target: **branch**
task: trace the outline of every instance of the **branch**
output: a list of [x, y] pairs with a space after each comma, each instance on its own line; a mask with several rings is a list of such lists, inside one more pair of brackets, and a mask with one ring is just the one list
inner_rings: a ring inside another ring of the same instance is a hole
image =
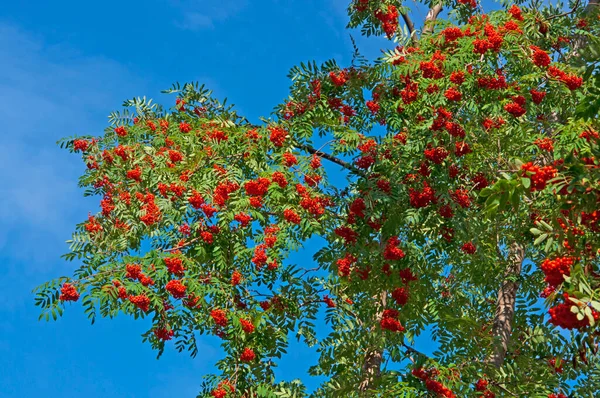
[[508, 390], [501, 384], [500, 384], [497, 382], [492, 381], [490, 384], [491, 384], [502, 390], [508, 394], [512, 396], [513, 396], [517, 397], [518, 395]]
[[408, 15], [409, 14], [403, 13], [401, 13], [401, 15], [408, 29], [412, 40], [415, 41], [416, 39], [413, 35], [413, 34], [415, 30], [414, 24]]
[[320, 151], [309, 145], [305, 144], [297, 144], [299, 148], [300, 148], [314, 155], [321, 157], [339, 165], [347, 169], [348, 170], [360, 175], [362, 176], [366, 175], [361, 170], [349, 163], [330, 154]]
[[439, 3], [429, 10], [425, 19], [424, 24], [423, 35], [432, 33], [434, 28], [433, 24], [437, 18], [440, 12], [442, 11], [443, 7], [441, 3]]
[[590, 0], [584, 11], [584, 15], [586, 15], [586, 16], [591, 13], [592, 13], [594, 7], [600, 7], [600, 0]]
[[172, 252], [188, 246], [197, 241], [201, 238], [198, 237], [196, 238], [194, 238], [187, 242], [179, 246], [174, 247], [169, 249], [164, 249], [161, 251], [166, 252]]
[[402, 345], [407, 351], [407, 353], [412, 353], [423, 357], [428, 359], [431, 358], [427, 355], [417, 350], [403, 342]]
[[[565, 16], [567, 16], [575, 12], [578, 7], [580, 3], [580, 0], [576, 0], [576, 1], [572, 9], [569, 11], [559, 14], [551, 16], [545, 20], [548, 21], [549, 21], [553, 19], [558, 18]], [[588, 7], [594, 3], [596, 1], [592, 0], [589, 4]]]

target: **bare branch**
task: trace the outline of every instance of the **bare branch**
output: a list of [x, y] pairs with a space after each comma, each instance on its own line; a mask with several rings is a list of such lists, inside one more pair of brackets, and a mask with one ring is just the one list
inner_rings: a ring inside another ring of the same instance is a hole
[[405, 13], [401, 13], [401, 15], [407, 27], [410, 34], [412, 40], [415, 41], [416, 39], [417, 38], [413, 36], [413, 34], [415, 30], [414, 24], [409, 16]]
[[349, 163], [345, 161], [334, 156], [316, 149], [310, 145], [304, 144], [298, 144], [299, 148], [300, 148], [312, 154], [316, 155], [339, 165], [347, 169], [348, 170], [360, 175], [365, 175], [361, 170]]
[[425, 358], [429, 358], [429, 356], [419, 351], [403, 342], [402, 345], [407, 351], [407, 355], [409, 353], [415, 354], [421, 356]]
[[[549, 21], [553, 19], [562, 17], [567, 16], [575, 12], [577, 9], [580, 3], [580, 0], [577, 0], [574, 5], [572, 9], [566, 12], [560, 14], [554, 15], [546, 19], [546, 21]], [[588, 7], [593, 3], [596, 1], [592, 0], [588, 5]]]

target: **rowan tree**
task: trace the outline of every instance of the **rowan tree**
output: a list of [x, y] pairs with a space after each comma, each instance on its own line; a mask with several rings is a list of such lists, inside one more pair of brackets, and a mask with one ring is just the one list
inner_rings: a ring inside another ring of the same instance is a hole
[[[176, 349], [195, 355], [198, 335], [211, 334], [222, 338], [223, 358], [215, 364], [219, 374], [206, 376], [200, 397], [274, 397], [310, 395], [302, 380], [275, 380], [274, 369], [293, 337], [316, 349], [320, 359], [308, 371], [326, 380], [311, 396], [448, 397], [593, 397], [600, 389], [600, 361], [598, 355], [600, 304], [600, 160], [598, 111], [600, 107], [600, 29], [598, 0], [551, 4], [503, 2], [487, 14], [475, 0], [425, 1], [429, 11], [424, 22], [413, 22], [414, 11], [399, 0], [354, 0], [349, 6], [349, 27], [389, 38], [391, 46], [378, 60], [368, 61], [357, 50], [351, 65], [309, 63], [292, 69], [290, 95], [259, 125], [250, 122], [198, 84], [174, 85], [175, 106], [168, 110], [141, 97], [125, 102], [125, 110], [111, 114], [110, 125], [101, 137], [68, 137], [59, 144], [80, 155], [88, 168], [79, 180], [87, 195], [100, 195], [100, 211], [77, 225], [66, 259], [80, 264], [71, 277], [62, 277], [38, 287], [36, 301], [46, 319], [62, 314], [67, 301], [80, 301], [91, 319], [125, 314], [150, 320], [152, 326], [142, 337], [162, 354], [167, 340], [174, 340]], [[314, 256], [317, 267], [292, 264], [287, 255], [300, 249], [307, 256], [306, 242], [316, 236], [326, 243]], [[439, 347], [431, 356], [420, 351], [414, 339], [428, 329]], [[328, 177], [332, 169], [342, 169], [345, 180]]]

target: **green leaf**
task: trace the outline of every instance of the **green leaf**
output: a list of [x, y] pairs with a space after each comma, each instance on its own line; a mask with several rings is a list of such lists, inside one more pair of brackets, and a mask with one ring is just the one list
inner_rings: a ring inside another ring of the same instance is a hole
[[548, 234], [542, 234], [534, 241], [534, 245], [536, 245], [536, 246], [543, 242], [548, 236]]

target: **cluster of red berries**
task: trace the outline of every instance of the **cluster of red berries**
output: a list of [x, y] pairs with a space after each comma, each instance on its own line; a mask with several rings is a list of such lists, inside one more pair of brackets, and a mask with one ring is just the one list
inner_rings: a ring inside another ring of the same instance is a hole
[[419, 68], [422, 73], [423, 78], [427, 78], [440, 79], [444, 77], [444, 74], [441, 67], [436, 62], [432, 61], [423, 61], [419, 63]]
[[240, 319], [240, 323], [244, 332], [248, 334], [252, 333], [255, 329], [255, 327], [253, 323], [249, 320], [243, 319], [244, 318]]
[[215, 398], [224, 398], [228, 395], [228, 391], [226, 388], [226, 386], [229, 390], [229, 392], [233, 394], [235, 390], [234, 386], [227, 380], [226, 380], [219, 383], [216, 389], [211, 392], [211, 395]]
[[252, 217], [251, 216], [245, 213], [239, 213], [234, 216], [234, 220], [238, 222], [239, 222], [241, 227], [247, 227], [252, 219]]
[[185, 122], [181, 122], [179, 125], [179, 130], [183, 133], [187, 133], [191, 131], [192, 129], [191, 125], [189, 123]]
[[167, 257], [163, 260], [169, 272], [178, 276], [182, 276], [185, 272], [185, 268], [183, 264], [183, 260], [179, 257], [173, 256], [175, 257]]
[[[565, 302], [557, 305], [549, 309], [550, 318], [549, 323], [567, 329], [583, 329], [591, 325], [587, 316], [584, 316], [581, 320], [577, 318], [577, 314], [572, 312], [571, 309], [575, 304], [569, 300], [568, 294], [564, 293]], [[592, 309], [591, 312], [596, 323], [600, 318], [600, 313]]]
[[114, 130], [116, 134], [120, 137], [123, 137], [127, 136], [127, 131], [125, 127], [123, 126], [119, 126], [114, 129]]
[[217, 326], [226, 327], [228, 322], [225, 310], [219, 309], [213, 309], [210, 314], [210, 315]]
[[547, 94], [546, 92], [542, 91], [538, 91], [534, 89], [531, 89], [530, 92], [534, 104], [539, 105], [543, 100]]
[[268, 189], [271, 184], [271, 180], [267, 178], [262, 177], [255, 180], [247, 181], [244, 185], [245, 190], [248, 195], [253, 196], [263, 196], [267, 193]]
[[490, 118], [485, 118], [482, 123], [482, 127], [483, 126], [485, 130], [497, 129], [499, 128], [506, 123], [504, 119], [500, 117], [498, 117], [494, 119]]
[[520, 95], [515, 95], [517, 96], [513, 96], [511, 102], [507, 103], [504, 107], [506, 111], [515, 117], [519, 117], [523, 115], [527, 112], [525, 106], [526, 98]]
[[405, 257], [405, 253], [397, 246], [401, 243], [398, 237], [389, 238], [383, 254], [384, 259], [393, 261], [394, 260], [399, 260]]
[[358, 233], [347, 226], [340, 226], [334, 230], [334, 233], [344, 239], [345, 243], [347, 244], [351, 244], [356, 243], [358, 237]]
[[375, 17], [382, 23], [384, 31], [389, 39], [396, 31], [398, 27], [398, 20], [399, 14], [397, 8], [393, 5], [389, 4], [386, 12], [384, 12], [379, 9], [375, 12]]
[[366, 107], [371, 111], [372, 115], [376, 115], [379, 112], [380, 106], [378, 102], [371, 100], [367, 101], [366, 102]]
[[447, 398], [456, 398], [456, 396], [450, 389], [445, 386], [440, 382], [434, 379], [436, 377], [439, 375], [439, 371], [436, 369], [432, 369], [426, 370], [422, 368], [416, 368], [411, 371], [412, 375], [425, 382], [425, 385], [428, 390], [441, 396]]
[[464, 5], [466, 5], [472, 8], [476, 8], [477, 6], [477, 1], [475, 0], [457, 0], [458, 3]]
[[68, 283], [64, 283], [62, 287], [61, 288], [61, 293], [59, 297], [59, 300], [64, 301], [76, 301], [79, 299], [80, 295], [72, 284]]
[[584, 138], [587, 142], [591, 142], [593, 140], [599, 140], [600, 138], [600, 134], [596, 131], [588, 127], [587, 129], [582, 132], [579, 136], [579, 138]]
[[471, 200], [469, 195], [469, 191], [465, 189], [457, 189], [454, 191], [450, 191], [450, 195], [454, 202], [456, 203], [463, 208], [468, 208], [471, 204]]
[[449, 87], [451, 88], [447, 89], [444, 95], [449, 101], [455, 101], [457, 102], [462, 100], [462, 93], [454, 87]]
[[196, 209], [200, 209], [205, 202], [204, 199], [200, 193], [194, 190], [192, 193], [192, 195], [188, 198], [188, 202]]
[[141, 174], [142, 172], [140, 167], [138, 165], [136, 168], [128, 171], [127, 172], [126, 174], [128, 179], [131, 179], [137, 182], [141, 182]]
[[145, 294], [140, 294], [142, 295], [133, 295], [129, 296], [129, 301], [143, 311], [146, 312], [149, 310], [150, 300]]
[[350, 274], [352, 265], [356, 262], [356, 258], [350, 254], [347, 254], [346, 256], [340, 259], [338, 259], [336, 263], [338, 267], [338, 275], [343, 276], [347, 276]]
[[535, 145], [542, 150], [549, 152], [553, 152], [554, 148], [553, 146], [554, 142], [551, 138], [546, 137], [544, 138], [539, 138], [534, 141], [534, 145]]
[[482, 76], [477, 78], [477, 82], [479, 87], [488, 89], [493, 90], [497, 90], [506, 89], [508, 86], [506, 79], [502, 71], [498, 70], [496, 73], [496, 77], [492, 76]]
[[226, 202], [231, 194], [239, 189], [239, 185], [236, 183], [228, 181], [224, 181], [217, 184], [215, 188], [213, 196], [213, 203], [219, 206], [224, 206]]
[[270, 127], [268, 128], [270, 132], [271, 133], [269, 138], [273, 145], [277, 147], [281, 147], [283, 146], [288, 135], [288, 133], [285, 129], [278, 127]]
[[557, 68], [557, 67], [552, 66], [548, 68], [548, 72], [550, 76], [556, 78], [561, 81], [572, 91], [578, 89], [583, 83], [583, 78], [577, 76], [573, 74], [569, 74]]
[[348, 71], [344, 69], [345, 70], [338, 71], [337, 73], [333, 71], [329, 73], [329, 76], [332, 82], [335, 86], [342, 86], [349, 80], [349, 76]]
[[165, 289], [176, 299], [180, 299], [185, 297], [186, 295], [186, 286], [182, 284], [180, 280], [171, 280], [166, 284]]
[[474, 176], [473, 176], [471, 180], [473, 184], [473, 188], [476, 190], [480, 190], [488, 186], [489, 184], [488, 180], [487, 179], [483, 173], [478, 173]]
[[375, 157], [371, 155], [364, 155], [355, 159], [354, 163], [358, 168], [366, 170], [374, 164], [375, 164]]
[[392, 291], [392, 297], [398, 305], [402, 306], [406, 304], [408, 302], [409, 296], [409, 292], [407, 288], [403, 287], [398, 287]]
[[86, 152], [89, 146], [89, 142], [87, 140], [81, 139], [75, 139], [73, 142], [73, 147], [75, 151], [77, 151]]
[[443, 217], [446, 218], [451, 218], [455, 215], [451, 206], [447, 204], [445, 204], [438, 209], [438, 214]]
[[171, 339], [175, 332], [171, 329], [166, 328], [162, 327], [164, 328], [157, 328], [153, 331], [156, 337], [160, 340], [166, 341]]
[[487, 23], [484, 28], [484, 36], [477, 38], [473, 41], [474, 48], [473, 51], [474, 53], [483, 55], [490, 50], [496, 53], [500, 51], [503, 43], [503, 38], [501, 34], [495, 30], [493, 26]]
[[463, 37], [464, 35], [461, 29], [455, 26], [447, 28], [446, 28], [439, 33], [444, 36], [446, 43], [451, 43]]
[[532, 56], [532, 62], [537, 66], [541, 68], [546, 67], [551, 63], [551, 59], [547, 52], [536, 46], [529, 46], [533, 53]]
[[436, 148], [432, 148], [426, 149], [424, 150], [424, 154], [427, 159], [431, 161], [435, 164], [440, 164], [446, 159], [449, 154], [449, 152], [443, 147], [434, 147]]
[[254, 255], [251, 261], [255, 264], [256, 268], [259, 269], [263, 267], [267, 262], [268, 258], [266, 251], [266, 245], [262, 244], [256, 247], [254, 251]]
[[484, 379], [479, 379], [475, 385], [475, 390], [483, 393], [482, 398], [495, 398], [495, 394], [492, 391], [488, 390], [488, 381]]
[[557, 173], [557, 169], [552, 166], [545, 166], [541, 167], [532, 163], [533, 162], [529, 162], [522, 165], [521, 169], [524, 173], [525, 176], [529, 177], [531, 181], [530, 191], [539, 191], [544, 190], [546, 186], [548, 181], [555, 177]]
[[99, 223], [94, 216], [89, 215], [88, 217], [88, 221], [85, 225], [85, 228], [88, 233], [93, 234], [102, 231], [102, 227]]
[[274, 172], [271, 177], [273, 182], [277, 183], [281, 188], [285, 188], [288, 184], [288, 182], [285, 176], [282, 172]]
[[141, 266], [136, 264], [126, 264], [126, 278], [134, 279], [135, 280], [139, 280], [142, 285], [145, 286], [154, 285], [154, 280], [147, 276], [141, 272]]
[[457, 157], [461, 157], [466, 155], [472, 152], [472, 150], [469, 145], [468, 143], [460, 141], [455, 143], [455, 154]]
[[465, 242], [461, 248], [462, 251], [467, 254], [474, 254], [476, 251], [477, 250], [475, 245], [471, 242], [467, 242], [466, 244]]
[[324, 295], [323, 297], [323, 301], [327, 306], [327, 307], [331, 308], [335, 308], [336, 306], [335, 302], [327, 295]]
[[152, 225], [159, 221], [162, 215], [159, 207], [155, 204], [154, 200], [155, 198], [153, 194], [147, 193], [145, 197], [142, 200], [143, 204], [141, 210], [145, 213], [140, 217], [140, 221], [141, 221], [148, 226]]
[[398, 319], [399, 315], [398, 311], [394, 309], [387, 309], [383, 311], [382, 316], [380, 323], [381, 328], [385, 330], [389, 330], [393, 332], [403, 332], [405, 329], [401, 324]]
[[236, 286], [240, 284], [242, 278], [242, 274], [237, 270], [234, 270], [232, 274], [231, 279], [230, 281], [232, 286]]
[[558, 257], [554, 259], [547, 258], [541, 263], [540, 268], [545, 275], [545, 280], [550, 286], [555, 287], [559, 285], [564, 282], [564, 276], [570, 276], [571, 268], [574, 263], [575, 259], [571, 257]]
[[256, 357], [256, 355], [252, 349], [247, 347], [243, 350], [243, 351], [240, 356], [240, 360], [244, 362], [249, 362], [253, 361]]
[[284, 219], [289, 222], [293, 224], [299, 224], [302, 220], [301, 218], [294, 210], [290, 209], [285, 209], [283, 213]]
[[185, 299], [183, 301], [184, 306], [188, 307], [189, 308], [200, 308], [201, 305], [199, 303], [200, 299], [201, 298], [192, 293], [189, 293]]
[[404, 89], [400, 91], [400, 95], [404, 104], [408, 105], [417, 100], [418, 96], [418, 89], [419, 85], [415, 82], [411, 82], [410, 79], [406, 79], [406, 84]]
[[412, 207], [418, 208], [422, 208], [428, 206], [428, 205], [437, 201], [434, 190], [424, 181], [423, 186], [421, 191], [411, 188], [409, 190], [409, 200]]

